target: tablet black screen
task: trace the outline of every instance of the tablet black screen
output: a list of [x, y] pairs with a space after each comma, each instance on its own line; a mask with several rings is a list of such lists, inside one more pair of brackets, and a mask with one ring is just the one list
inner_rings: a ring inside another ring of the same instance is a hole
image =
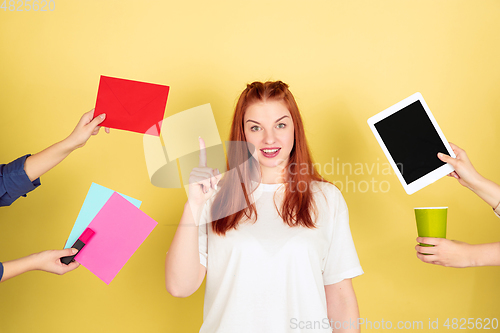
[[399, 111], [384, 119], [374, 124], [389, 152], [392, 156], [405, 181], [409, 184], [430, 172], [446, 164], [437, 158], [437, 152], [448, 153], [446, 149], [420, 101], [417, 100]]

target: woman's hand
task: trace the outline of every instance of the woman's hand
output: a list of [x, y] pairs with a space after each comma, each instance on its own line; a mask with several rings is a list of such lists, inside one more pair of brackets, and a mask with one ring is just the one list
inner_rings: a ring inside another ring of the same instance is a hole
[[[40, 152], [30, 156], [25, 161], [24, 170], [31, 181], [33, 181], [41, 176], [65, 159], [71, 152], [78, 148], [83, 147], [91, 135], [96, 135], [99, 131], [100, 127], [99, 125], [105, 118], [104, 114], [93, 119], [94, 108], [92, 110], [84, 114], [71, 134], [65, 139], [47, 148]], [[109, 128], [106, 128], [106, 132], [109, 133]]]
[[200, 136], [199, 141], [200, 148], [199, 161], [199, 167], [193, 169], [190, 174], [189, 181], [189, 192], [188, 201], [190, 205], [194, 205], [194, 207], [200, 207], [209, 199], [213, 192], [213, 191], [217, 189], [217, 185], [222, 176], [218, 169], [214, 169], [207, 167], [207, 159], [204, 140]]
[[450, 142], [449, 143], [453, 150], [456, 156], [456, 159], [450, 156], [442, 153], [438, 153], [438, 158], [442, 161], [448, 163], [453, 166], [455, 170], [448, 175], [457, 179], [460, 184], [474, 191], [475, 188], [480, 181], [481, 181], [482, 177], [475, 169], [469, 159], [465, 151], [457, 146]]
[[65, 249], [63, 250], [50, 250], [37, 253], [15, 260], [9, 261], [3, 263], [4, 271], [1, 281], [2, 282], [29, 271], [36, 270], [40, 270], [60, 275], [64, 274], [75, 269], [80, 265], [78, 262], [74, 261], [67, 265], [63, 264], [60, 260], [61, 257], [74, 255], [79, 251], [76, 249]]
[[217, 184], [222, 176], [219, 171], [207, 167], [207, 160], [204, 141], [200, 136], [199, 141], [200, 148], [199, 159], [199, 166], [191, 171], [189, 181], [189, 188], [188, 201], [185, 205], [183, 214], [165, 259], [165, 285], [168, 292], [175, 297], [186, 297], [194, 293], [200, 287], [206, 274], [206, 267], [200, 263], [200, 255], [199, 230], [200, 218], [203, 206], [217, 188]]
[[474, 258], [474, 250], [473, 245], [458, 241], [450, 240], [442, 238], [418, 237], [417, 242], [430, 245], [435, 245], [432, 247], [426, 247], [418, 245], [414, 246], [417, 252], [417, 256], [422, 262], [440, 265], [447, 267], [454, 267], [459, 268], [476, 266]]
[[450, 144], [457, 157], [453, 158], [447, 155], [440, 153], [438, 154], [438, 158], [444, 162], [448, 163], [454, 167], [455, 171], [447, 175], [456, 178], [460, 184], [470, 189], [493, 208], [500, 212], [500, 186], [492, 181], [487, 179], [478, 173], [472, 165], [465, 151], [452, 143]]
[[[68, 143], [72, 150], [83, 147], [91, 135], [97, 135], [101, 127], [99, 124], [105, 120], [106, 115], [102, 114], [93, 119], [95, 109], [92, 110], [84, 114], [81, 118], [79, 122], [73, 131], [64, 141], [68, 142]], [[109, 134], [109, 128], [105, 128], [107, 134]]]
[[49, 250], [34, 254], [35, 269], [44, 271], [60, 275], [62, 275], [77, 268], [80, 264], [76, 261], [72, 261], [71, 263], [67, 265], [62, 263], [60, 260], [62, 257], [75, 255], [78, 251], [77, 249], [71, 248], [70, 249], [56, 250]]

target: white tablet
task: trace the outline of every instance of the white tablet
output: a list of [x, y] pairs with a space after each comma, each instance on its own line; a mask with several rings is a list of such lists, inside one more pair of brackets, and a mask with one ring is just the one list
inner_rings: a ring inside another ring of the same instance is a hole
[[453, 151], [420, 93], [416, 93], [368, 119], [368, 123], [391, 165], [407, 193], [411, 194], [436, 181], [454, 170], [452, 166], [439, 160], [436, 153], [441, 152], [456, 157]]

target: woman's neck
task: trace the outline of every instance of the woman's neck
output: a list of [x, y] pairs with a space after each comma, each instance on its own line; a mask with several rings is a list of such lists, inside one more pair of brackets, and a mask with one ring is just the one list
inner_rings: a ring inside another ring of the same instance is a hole
[[278, 166], [274, 168], [261, 168], [262, 175], [261, 179], [261, 183], [266, 184], [276, 184], [285, 182], [284, 171], [284, 169]]

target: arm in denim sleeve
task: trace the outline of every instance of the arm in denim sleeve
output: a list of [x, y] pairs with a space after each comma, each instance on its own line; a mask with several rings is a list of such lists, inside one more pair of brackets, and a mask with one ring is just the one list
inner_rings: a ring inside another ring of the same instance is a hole
[[38, 178], [32, 182], [31, 182], [24, 169], [24, 165], [26, 158], [30, 156], [30, 153], [17, 159], [7, 164], [0, 164], [0, 206], [8, 206], [21, 196], [26, 196], [26, 194], [41, 185], [40, 179]]

